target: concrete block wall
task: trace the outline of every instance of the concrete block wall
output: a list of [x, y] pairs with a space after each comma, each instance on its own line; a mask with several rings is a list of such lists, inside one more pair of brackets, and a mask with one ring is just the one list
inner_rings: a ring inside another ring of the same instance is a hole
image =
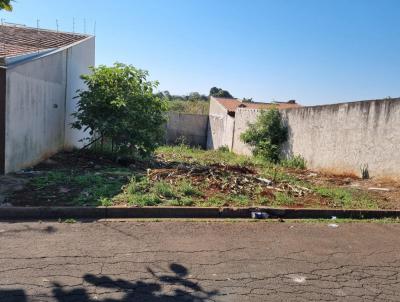
[[183, 137], [186, 143], [192, 146], [199, 146], [202, 148], [206, 148], [207, 140], [208, 120], [208, 116], [206, 115], [187, 114], [170, 112], [168, 115], [168, 120], [166, 126], [166, 144], [176, 144]]
[[[387, 99], [308, 107], [282, 110], [281, 113], [289, 128], [289, 139], [283, 150], [285, 156], [301, 155], [306, 159], [309, 167], [318, 170], [324, 170], [335, 173], [349, 173], [360, 175], [360, 167], [367, 164], [372, 177], [386, 177], [400, 179], [400, 99]], [[233, 151], [240, 154], [251, 154], [251, 149], [240, 141], [240, 135], [247, 127], [247, 123], [255, 121], [260, 110], [238, 109], [236, 113]]]

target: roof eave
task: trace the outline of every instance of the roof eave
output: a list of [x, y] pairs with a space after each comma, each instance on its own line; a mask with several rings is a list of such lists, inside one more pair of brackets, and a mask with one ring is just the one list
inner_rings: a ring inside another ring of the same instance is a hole
[[35, 58], [35, 57], [47, 54], [55, 50], [57, 48], [49, 48], [51, 49], [46, 49], [32, 52], [19, 55], [0, 57], [0, 65], [2, 66], [6, 66], [16, 64], [20, 62]]

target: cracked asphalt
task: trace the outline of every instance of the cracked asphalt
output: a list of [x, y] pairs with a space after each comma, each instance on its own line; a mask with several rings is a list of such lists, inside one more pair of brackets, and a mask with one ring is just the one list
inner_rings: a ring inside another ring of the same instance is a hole
[[160, 222], [97, 222], [85, 223], [0, 223], [0, 302], [53, 301], [108, 301], [286, 301], [400, 301], [400, 224], [360, 223], [341, 223], [338, 228], [330, 228], [327, 223], [203, 222], [164, 221]]

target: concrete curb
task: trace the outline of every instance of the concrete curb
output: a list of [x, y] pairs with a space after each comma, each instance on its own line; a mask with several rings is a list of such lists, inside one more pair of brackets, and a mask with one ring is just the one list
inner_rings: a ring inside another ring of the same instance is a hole
[[395, 218], [400, 218], [400, 211], [394, 210], [351, 210], [329, 209], [308, 209], [302, 208], [298, 209], [258, 207], [250, 208], [223, 208], [209, 207], [205, 208], [187, 207], [145, 207], [141, 208], [135, 207], [2, 207], [0, 210], [0, 220], [52, 220], [73, 218], [76, 219], [85, 219], [152, 218], [238, 218], [251, 218], [251, 212], [256, 211], [267, 212], [271, 218], [300, 219], [311, 219], [332, 218], [333, 215], [339, 218], [364, 219]]

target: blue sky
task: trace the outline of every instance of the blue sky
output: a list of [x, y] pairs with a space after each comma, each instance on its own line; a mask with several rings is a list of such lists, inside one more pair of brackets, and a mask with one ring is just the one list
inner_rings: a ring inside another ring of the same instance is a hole
[[1, 17], [8, 21], [34, 26], [39, 18], [41, 27], [55, 29], [57, 18], [61, 30], [71, 31], [74, 17], [76, 31], [84, 32], [84, 19], [86, 19], [86, 33], [92, 33], [96, 21], [96, 64], [111, 64], [118, 61], [149, 70], [152, 79], [160, 81], [160, 90], [167, 90], [175, 94], [185, 94], [195, 90], [206, 94], [213, 85], [229, 90], [236, 97], [251, 97], [258, 101], [284, 100], [295, 99], [306, 105], [400, 96], [400, 0], [258, 0], [126, 0], [114, 1], [92, 0], [16, 0], [13, 13], [0, 12]]

